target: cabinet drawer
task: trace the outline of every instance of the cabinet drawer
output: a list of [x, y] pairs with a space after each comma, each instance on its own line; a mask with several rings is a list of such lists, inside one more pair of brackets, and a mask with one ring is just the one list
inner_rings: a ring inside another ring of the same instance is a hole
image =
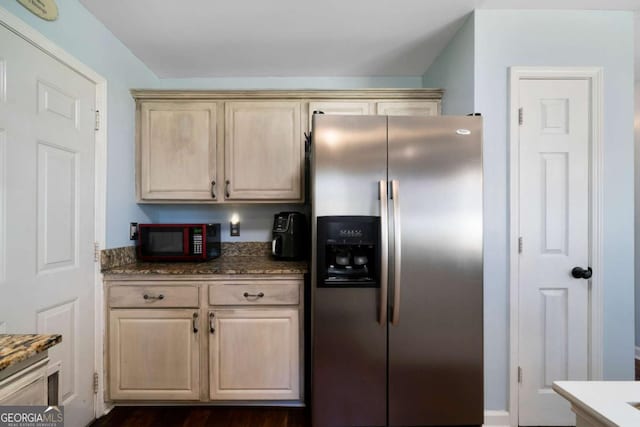
[[156, 308], [179, 307], [197, 308], [199, 305], [199, 295], [197, 286], [168, 285], [163, 286], [153, 285], [149, 286], [139, 285], [133, 285], [131, 286], [111, 286], [109, 293], [109, 307], [114, 308], [123, 308], [127, 307], [136, 308]]
[[300, 283], [296, 281], [270, 281], [268, 282], [233, 282], [217, 283], [209, 285], [209, 305], [299, 305], [299, 289]]

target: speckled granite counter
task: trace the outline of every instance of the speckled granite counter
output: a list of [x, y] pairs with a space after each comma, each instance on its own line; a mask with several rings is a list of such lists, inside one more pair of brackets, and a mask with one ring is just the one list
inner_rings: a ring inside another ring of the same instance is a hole
[[267, 256], [223, 256], [213, 260], [205, 262], [158, 263], [138, 262], [102, 270], [105, 275], [149, 275], [154, 274], [177, 275], [245, 274], [303, 274], [307, 272], [307, 263], [303, 261], [280, 261]]
[[0, 334], [0, 371], [8, 367], [23, 361], [33, 356], [46, 350], [62, 341], [62, 336], [58, 334], [45, 335], [41, 334]]

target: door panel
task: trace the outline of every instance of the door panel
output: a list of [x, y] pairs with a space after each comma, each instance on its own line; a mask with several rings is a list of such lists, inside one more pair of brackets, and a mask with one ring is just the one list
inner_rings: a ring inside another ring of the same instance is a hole
[[312, 120], [314, 111], [322, 111], [323, 114], [328, 115], [370, 115], [373, 108], [373, 103], [366, 101], [325, 101], [321, 102], [309, 102], [309, 108], [308, 112], [309, 122], [309, 129], [312, 129]]
[[0, 324], [4, 324], [8, 333], [61, 333], [64, 339], [49, 352], [51, 365], [60, 364], [60, 403], [65, 406], [65, 417], [68, 425], [87, 425], [94, 417], [94, 396], [92, 389], [94, 366], [94, 235], [95, 217], [94, 212], [95, 84], [0, 25], [0, 80], [6, 79], [6, 93], [4, 86], [0, 91], [0, 197], [0, 275], [2, 294], [0, 300]]
[[[479, 425], [483, 423], [483, 319], [481, 119], [473, 117], [441, 117], [435, 118], [389, 117], [389, 181], [398, 180], [398, 191], [390, 202], [390, 213], [395, 202], [399, 205], [400, 216], [390, 219], [390, 242], [401, 240], [399, 260], [394, 244], [390, 245], [390, 278], [394, 278], [396, 260], [401, 268], [400, 281], [390, 280], [390, 294], [391, 316], [389, 328], [389, 424], [393, 426], [444, 425]], [[401, 219], [401, 231], [395, 235], [394, 225]], [[469, 130], [470, 135], [460, 135], [455, 131], [462, 128]], [[399, 291], [399, 307], [392, 302]]]
[[437, 101], [385, 101], [376, 103], [376, 115], [399, 116], [435, 116], [439, 115], [439, 107], [440, 103]]
[[273, 308], [261, 309], [245, 308], [234, 310], [217, 310], [210, 313], [210, 322], [215, 322], [213, 331], [209, 330], [210, 396], [212, 400], [291, 400], [300, 398], [299, 357], [299, 338], [298, 307], [293, 308]]
[[[312, 287], [313, 315], [312, 394], [312, 412], [313, 424], [319, 426], [383, 426], [386, 422], [386, 324], [378, 324], [379, 288], [320, 288], [316, 287], [317, 249], [313, 244]], [[378, 182], [386, 179], [386, 117], [378, 117], [315, 115], [314, 120], [314, 135], [312, 156], [314, 240], [316, 236], [315, 220], [318, 216], [335, 215], [354, 215], [379, 216]]]
[[216, 181], [217, 119], [217, 103], [173, 101], [175, 102], [143, 102], [140, 107], [140, 198], [144, 200], [215, 200], [212, 182]]
[[519, 396], [519, 425], [572, 425], [576, 421], [568, 403], [551, 389], [554, 380], [588, 380], [588, 320], [589, 280], [572, 278], [571, 271], [576, 265], [587, 269], [589, 262], [589, 85], [588, 80], [525, 80], [520, 83], [520, 94], [523, 111], [523, 123], [520, 127], [520, 192], [519, 205], [522, 246], [519, 263], [519, 362], [522, 372]]
[[199, 396], [199, 331], [193, 327], [197, 314], [197, 310], [189, 309], [130, 309], [126, 310], [114, 309], [109, 312], [110, 384], [110, 398], [116, 400], [124, 399], [143, 400], [197, 400]]
[[295, 201], [302, 199], [302, 176], [304, 153], [301, 126], [301, 103], [297, 101], [258, 101], [254, 102], [225, 102], [225, 200], [288, 200]]

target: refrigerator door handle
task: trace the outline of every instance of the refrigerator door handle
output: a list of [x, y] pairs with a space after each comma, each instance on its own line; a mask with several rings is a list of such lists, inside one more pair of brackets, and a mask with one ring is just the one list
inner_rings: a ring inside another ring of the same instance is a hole
[[391, 180], [391, 197], [393, 201], [393, 222], [394, 252], [393, 257], [394, 263], [393, 298], [393, 302], [391, 322], [392, 325], [397, 325], [399, 321], [400, 305], [401, 277], [401, 221], [399, 191], [399, 180]]
[[386, 180], [379, 180], [380, 219], [381, 229], [380, 235], [381, 239], [380, 291], [380, 295], [378, 321], [382, 326], [386, 325], [387, 319], [388, 272], [388, 243], [388, 205], [387, 184]]

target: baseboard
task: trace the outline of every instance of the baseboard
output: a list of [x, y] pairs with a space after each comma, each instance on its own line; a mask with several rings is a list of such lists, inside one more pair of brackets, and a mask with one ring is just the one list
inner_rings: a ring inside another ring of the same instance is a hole
[[636, 346], [635, 349], [635, 359], [640, 359], [640, 346]]
[[502, 410], [485, 410], [484, 415], [484, 426], [489, 427], [510, 427], [510, 419], [509, 412]]

